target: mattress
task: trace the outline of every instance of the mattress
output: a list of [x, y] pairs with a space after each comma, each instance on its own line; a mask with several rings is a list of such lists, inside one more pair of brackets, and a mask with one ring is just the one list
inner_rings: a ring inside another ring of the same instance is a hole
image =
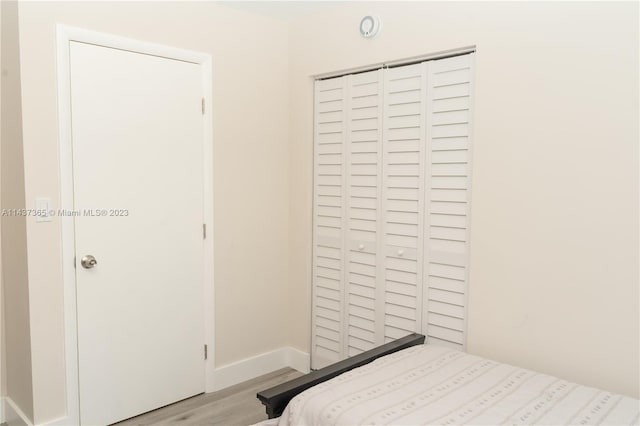
[[640, 401], [635, 399], [580, 385], [550, 376], [471, 355], [455, 350], [430, 344], [415, 346], [378, 359], [364, 366], [350, 371], [311, 388], [293, 398], [280, 418], [267, 423], [282, 426], [323, 425], [408, 425], [441, 424], [445, 425], [474, 424], [494, 425], [505, 424], [584, 424], [637, 425], [640, 420]]

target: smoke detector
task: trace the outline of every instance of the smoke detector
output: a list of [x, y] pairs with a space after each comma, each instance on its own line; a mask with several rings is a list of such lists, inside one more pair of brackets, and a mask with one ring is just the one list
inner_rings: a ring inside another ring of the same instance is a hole
[[377, 35], [379, 31], [381, 26], [381, 22], [379, 18], [371, 15], [367, 15], [362, 18], [360, 22], [360, 32], [363, 37], [367, 38], [371, 38]]

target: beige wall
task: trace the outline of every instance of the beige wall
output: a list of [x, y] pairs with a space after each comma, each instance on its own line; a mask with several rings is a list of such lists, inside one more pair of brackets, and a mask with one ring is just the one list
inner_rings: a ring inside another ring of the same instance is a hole
[[[635, 120], [638, 109], [638, 5], [633, 3], [342, 3], [286, 24], [209, 3], [187, 2], [38, 3], [22, 2], [19, 7], [26, 206], [32, 208], [37, 195], [59, 199], [55, 57], [55, 22], [208, 53], [213, 55], [215, 188], [216, 362], [218, 366], [289, 344], [308, 351], [310, 336], [312, 125], [312, 75], [473, 44], [477, 45], [475, 140], [468, 350], [477, 353], [638, 397], [639, 300], [638, 287], [638, 131]], [[8, 364], [11, 353], [22, 354], [24, 387], [29, 387], [23, 408], [38, 424], [64, 415], [63, 291], [60, 263], [60, 222], [38, 223], [28, 218], [27, 227], [30, 312], [25, 298], [26, 284], [8, 285], [8, 256], [26, 281], [24, 224], [3, 228], [4, 258], [5, 295], [22, 300], [20, 311], [5, 309], [5, 316], [31, 313], [16, 324], [27, 325], [24, 341], [12, 344], [14, 321], [7, 329]], [[2, 198], [7, 188], [19, 204], [20, 163], [7, 163], [20, 152], [7, 150], [2, 133]], [[380, 37], [364, 41], [356, 30], [360, 18], [367, 13], [379, 14], [384, 23]], [[13, 370], [10, 366], [7, 379], [10, 396]], [[20, 233], [15, 246], [8, 231]]]
[[[30, 328], [26, 236], [26, 225], [24, 217], [1, 217], [2, 247], [2, 280], [3, 284], [6, 355], [3, 359], [6, 364], [6, 393], [23, 411], [27, 415], [33, 417]], [[0, 205], [3, 209], [24, 208], [23, 140], [21, 120], [20, 77], [18, 27], [18, 8], [16, 2], [2, 2], [0, 6], [2, 10], [1, 70], [1, 116], [0, 145], [1, 198]]]
[[[333, 9], [294, 21], [290, 33], [291, 117], [291, 230], [290, 234], [291, 342], [300, 349], [309, 349], [310, 323], [312, 144], [312, 75], [473, 45], [477, 45], [468, 351], [633, 396], [640, 397], [639, 372], [638, 179], [638, 4], [597, 2], [403, 3], [340, 3]], [[361, 39], [358, 30], [359, 19], [366, 14], [377, 14], [383, 21], [382, 31], [376, 39]]]
[[[50, 196], [57, 207], [59, 198], [55, 50], [55, 24], [59, 23], [212, 54], [213, 59], [213, 85], [215, 204], [216, 365], [222, 365], [284, 346], [287, 342], [288, 222], [289, 147], [288, 142], [288, 36], [286, 24], [205, 2], [70, 2], [22, 2], [20, 6], [20, 29], [26, 199], [27, 206], [33, 207], [36, 196]], [[35, 422], [40, 423], [64, 415], [63, 288], [60, 261], [60, 224], [57, 219], [49, 223], [37, 223], [31, 219], [27, 221], [31, 315], [31, 341], [33, 357], [33, 401]]]

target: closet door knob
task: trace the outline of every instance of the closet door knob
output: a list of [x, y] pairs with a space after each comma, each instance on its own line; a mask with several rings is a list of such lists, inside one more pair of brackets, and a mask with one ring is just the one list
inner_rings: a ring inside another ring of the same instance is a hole
[[358, 247], [358, 249], [361, 251], [365, 249], [363, 248], [365, 248], [363, 244], [360, 244]]
[[404, 254], [404, 250], [398, 250], [398, 256], [402, 257]]

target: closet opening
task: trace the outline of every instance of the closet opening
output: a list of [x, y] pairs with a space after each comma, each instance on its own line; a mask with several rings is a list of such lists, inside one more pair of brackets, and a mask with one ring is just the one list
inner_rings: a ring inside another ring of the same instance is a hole
[[451, 52], [379, 65], [375, 68], [350, 70], [348, 74], [319, 76], [315, 83], [312, 346], [311, 351], [312, 368], [320, 368], [414, 332], [426, 335], [428, 341], [463, 349], [466, 341], [467, 295], [471, 189], [473, 65], [475, 53], [471, 50]]

